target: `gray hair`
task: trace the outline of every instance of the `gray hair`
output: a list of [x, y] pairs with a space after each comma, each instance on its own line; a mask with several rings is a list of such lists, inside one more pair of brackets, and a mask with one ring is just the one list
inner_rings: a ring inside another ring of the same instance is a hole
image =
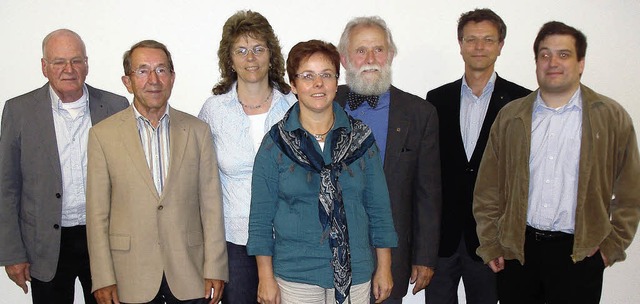
[[363, 17], [358, 17], [353, 19], [346, 25], [339, 42], [338, 47], [339, 53], [343, 56], [348, 57], [348, 51], [350, 35], [353, 29], [359, 26], [377, 26], [385, 32], [387, 39], [387, 43], [393, 56], [396, 56], [397, 52], [397, 49], [392, 36], [391, 32], [387, 26], [385, 21], [378, 16], [367, 16]]
[[82, 50], [85, 57], [86, 55], [86, 47], [81, 37], [75, 32], [71, 30], [62, 28], [64, 29], [62, 29], [54, 30], [54, 31], [45, 36], [45, 37], [42, 42], [42, 49], [43, 59], [46, 55], [45, 54], [46, 50], [46, 46], [49, 40], [53, 37], [61, 34], [66, 35], [70, 35], [76, 37], [80, 43], [82, 47]]

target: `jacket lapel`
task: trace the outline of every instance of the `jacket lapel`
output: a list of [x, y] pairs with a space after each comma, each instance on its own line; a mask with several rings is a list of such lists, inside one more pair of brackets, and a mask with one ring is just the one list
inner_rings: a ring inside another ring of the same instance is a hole
[[178, 178], [177, 174], [178, 174], [186, 149], [189, 130], [189, 125], [184, 123], [184, 115], [170, 107], [169, 109], [170, 121], [170, 157], [168, 173], [162, 197], [163, 197], [171, 185], [171, 180]]
[[132, 104], [129, 108], [124, 110], [129, 112], [129, 115], [122, 115], [123, 121], [119, 128], [119, 132], [121, 135], [122, 140], [135, 168], [138, 172], [149, 189], [155, 195], [156, 199], [159, 199], [155, 186], [153, 182], [150, 170], [143, 150], [142, 145]]
[[49, 84], [47, 83], [39, 90], [35, 94], [32, 107], [34, 115], [34, 120], [29, 124], [33, 124], [35, 130], [41, 130], [39, 139], [33, 139], [41, 144], [44, 154], [48, 156], [50, 160], [52, 176], [57, 179], [57, 182], [62, 185], [61, 169], [54, 122], [53, 117], [51, 99], [49, 91]]
[[470, 163], [475, 163], [478, 167], [484, 152], [484, 148], [486, 145], [492, 124], [501, 108], [509, 102], [511, 98], [505, 89], [505, 81], [496, 74], [496, 78], [494, 87], [480, 133], [474, 149]]
[[384, 170], [389, 170], [396, 166], [390, 163], [392, 159], [396, 157], [402, 148], [408, 134], [410, 124], [408, 116], [405, 112], [405, 107], [402, 106], [402, 101], [398, 99], [398, 94], [397, 89], [393, 85], [390, 89], [390, 99], [389, 114], [387, 136], [387, 141], [385, 149]]
[[102, 94], [94, 88], [86, 84], [88, 90], [89, 100], [89, 108], [92, 124], [93, 125], [97, 124], [100, 121], [108, 117], [109, 115], [108, 110], [103, 101], [101, 97]]

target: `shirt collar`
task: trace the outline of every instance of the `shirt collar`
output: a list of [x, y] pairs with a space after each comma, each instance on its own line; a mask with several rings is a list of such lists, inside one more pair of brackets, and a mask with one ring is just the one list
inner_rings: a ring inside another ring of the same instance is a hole
[[[53, 110], [58, 111], [63, 108], [62, 107], [62, 102], [59, 97], [50, 85], [49, 84], [49, 89], [51, 105]], [[85, 107], [88, 105], [89, 99], [88, 89], [87, 89], [86, 85], [83, 85], [83, 95], [77, 100], [73, 102], [77, 102], [79, 101], [83, 103], [84, 103]]]
[[578, 89], [574, 93], [567, 104], [555, 109], [547, 106], [544, 102], [541, 96], [540, 90], [538, 90], [537, 96], [534, 105], [534, 112], [544, 109], [552, 110], [558, 112], [563, 112], [563, 111], [575, 108], [582, 111], [582, 106], [581, 90], [579, 86]]
[[[141, 119], [150, 123], [150, 121], [139, 112], [135, 106], [136, 105], [132, 105], [132, 106], [136, 120]], [[160, 121], [164, 120], [165, 118], [168, 119], [170, 118], [169, 114], [169, 110], [170, 106], [169, 107], [168, 103], [165, 109], [165, 112], [161, 118], [160, 117]]]
[[[482, 95], [483, 95], [488, 91], [493, 89], [495, 85], [495, 81], [497, 77], [497, 75], [495, 71], [494, 71], [491, 76], [489, 80], [483, 89]], [[472, 89], [469, 86], [466, 81], [466, 77], [463, 73], [462, 80], [462, 86], [463, 90], [467, 90], [468, 92], [472, 93]]]

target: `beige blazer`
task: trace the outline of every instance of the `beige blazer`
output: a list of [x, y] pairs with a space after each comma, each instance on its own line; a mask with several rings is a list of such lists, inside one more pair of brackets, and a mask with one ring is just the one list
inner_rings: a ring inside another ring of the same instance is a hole
[[180, 300], [204, 297], [204, 278], [228, 280], [228, 268], [221, 199], [221, 189], [212, 137], [208, 126], [193, 116], [170, 108], [170, 164], [163, 192], [159, 197], [153, 182], [142, 147], [132, 106], [96, 125], [90, 130], [88, 148], [87, 209], [87, 234], [93, 284], [93, 291], [116, 283], [120, 302], [148, 302], [157, 294], [164, 271], [172, 293]]

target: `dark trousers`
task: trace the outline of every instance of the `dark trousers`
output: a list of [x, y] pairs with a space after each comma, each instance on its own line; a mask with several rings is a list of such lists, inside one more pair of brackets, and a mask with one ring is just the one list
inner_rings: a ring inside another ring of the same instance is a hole
[[425, 303], [430, 304], [458, 304], [458, 287], [461, 279], [463, 280], [465, 291], [466, 303], [473, 304], [493, 304], [497, 303], [497, 297], [496, 276], [490, 268], [481, 261], [474, 260], [468, 253], [463, 237], [455, 253], [449, 257], [439, 257], [434, 275], [430, 283], [425, 290]]
[[176, 298], [172, 293], [167, 282], [164, 274], [163, 273], [162, 281], [159, 290], [157, 294], [153, 300], [147, 303], [148, 304], [206, 304], [210, 301], [204, 298], [186, 300], [182, 301]]
[[546, 232], [527, 227], [527, 234], [525, 240], [525, 264], [521, 265], [517, 260], [511, 260], [505, 261], [505, 269], [498, 273], [498, 291], [500, 304], [529, 304], [538, 303], [561, 304], [574, 303], [579, 304], [599, 303], [601, 295], [604, 265], [600, 252], [577, 263], [573, 263], [571, 257], [573, 242], [573, 235], [556, 232]]
[[227, 242], [227, 248], [229, 268], [229, 281], [225, 285], [223, 294], [222, 303], [227, 304], [248, 304], [257, 303], [258, 273], [256, 260], [254, 256], [248, 256], [246, 246], [239, 245]]
[[60, 252], [56, 272], [54, 278], [48, 282], [44, 282], [32, 277], [31, 286], [32, 298], [34, 304], [48, 304], [52, 303], [59, 304], [72, 304], [74, 301], [76, 277], [78, 278], [82, 286], [85, 303], [97, 303], [91, 292], [91, 280], [89, 258], [87, 246], [86, 230], [86, 226], [82, 226], [62, 227], [61, 234]]

